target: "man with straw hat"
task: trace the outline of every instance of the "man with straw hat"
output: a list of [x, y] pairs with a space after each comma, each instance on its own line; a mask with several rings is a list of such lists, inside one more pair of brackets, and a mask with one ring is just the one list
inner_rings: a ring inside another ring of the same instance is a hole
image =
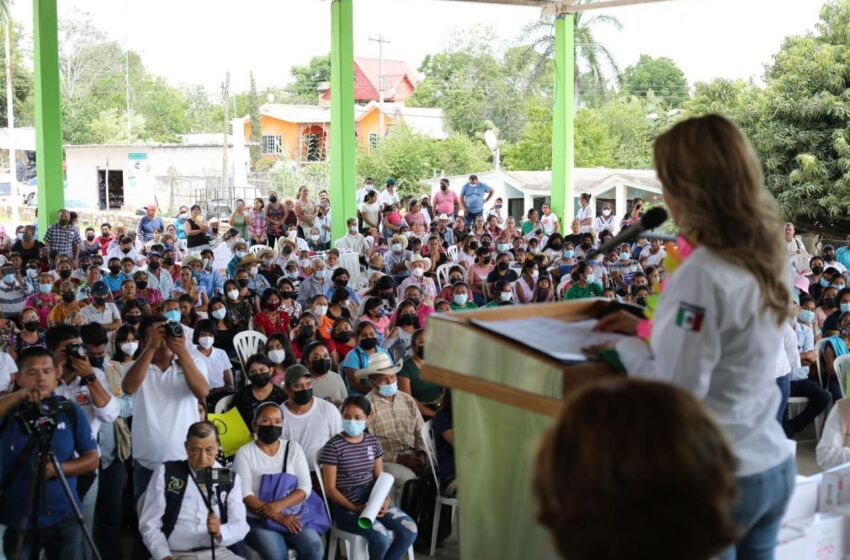
[[412, 258], [408, 265], [411, 275], [400, 284], [399, 291], [400, 295], [404, 293], [409, 286], [417, 286], [426, 295], [426, 299], [433, 301], [437, 295], [436, 285], [431, 277], [426, 276], [426, 273], [431, 270], [432, 262], [430, 258], [415, 254]]
[[384, 451], [384, 470], [395, 477], [395, 491], [399, 496], [405, 483], [421, 473], [427, 461], [424, 444], [421, 433], [423, 419], [414, 398], [406, 393], [398, 391], [397, 374], [403, 365], [401, 361], [393, 364], [390, 357], [383, 352], [376, 352], [370, 356], [367, 367], [356, 371], [354, 376], [358, 379], [368, 379], [372, 389], [366, 396], [372, 405], [372, 413], [370, 417], [370, 432], [377, 437]]
[[397, 284], [401, 282], [410, 275], [408, 264], [412, 259], [413, 256], [411, 251], [407, 250], [408, 244], [408, 239], [403, 235], [395, 235], [390, 240], [390, 251], [386, 252], [384, 258], [386, 272], [393, 277]]

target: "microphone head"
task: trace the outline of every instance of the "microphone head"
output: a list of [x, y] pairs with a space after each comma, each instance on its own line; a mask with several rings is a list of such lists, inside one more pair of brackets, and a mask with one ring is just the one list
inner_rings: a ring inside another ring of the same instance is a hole
[[641, 225], [644, 230], [652, 230], [662, 225], [668, 218], [668, 213], [663, 207], [654, 207], [646, 212], [640, 221]]

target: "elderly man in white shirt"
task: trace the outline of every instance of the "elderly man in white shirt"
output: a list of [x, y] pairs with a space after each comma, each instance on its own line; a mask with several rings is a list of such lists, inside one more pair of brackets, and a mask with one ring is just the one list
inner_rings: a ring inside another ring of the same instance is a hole
[[140, 534], [153, 560], [163, 560], [167, 558], [191, 558], [198, 560], [210, 558], [213, 554], [219, 560], [235, 560], [241, 557], [228, 548], [240, 543], [249, 531], [239, 475], [234, 473], [230, 484], [213, 484], [211, 490], [204, 482], [204, 476], [211, 474], [207, 469], [221, 468], [215, 461], [220, 445], [216, 428], [210, 422], [197, 422], [188, 427], [185, 444], [188, 460], [169, 461], [157, 467], [145, 493], [139, 523]]
[[369, 252], [369, 244], [366, 239], [357, 229], [357, 219], [351, 218], [346, 221], [347, 227], [347, 233], [335, 242], [335, 247], [341, 251], [345, 250], [357, 253], [366, 256]]
[[164, 299], [169, 299], [174, 288], [174, 281], [170, 274], [161, 268], [161, 255], [157, 252], [151, 252], [148, 256], [147, 272], [149, 288], [158, 289], [162, 295]]
[[186, 457], [182, 434], [187, 432], [190, 426], [200, 420], [198, 401], [206, 398], [209, 391], [206, 368], [202, 361], [195, 358], [187, 347], [185, 335], [176, 337], [170, 335], [167, 328], [174, 328], [173, 324], [166, 325], [167, 317], [153, 316], [144, 318], [138, 329], [140, 341], [144, 346], [142, 353], [126, 373], [122, 382], [122, 388], [125, 394], [134, 396], [134, 413], [132, 429], [135, 495], [136, 500], [145, 491], [155, 468], [164, 461], [180, 460]]
[[141, 256], [134, 246], [133, 241], [129, 236], [126, 236], [121, 239], [117, 245], [108, 251], [107, 258], [114, 258], [122, 259], [126, 257], [130, 257], [137, 266], [141, 260]]

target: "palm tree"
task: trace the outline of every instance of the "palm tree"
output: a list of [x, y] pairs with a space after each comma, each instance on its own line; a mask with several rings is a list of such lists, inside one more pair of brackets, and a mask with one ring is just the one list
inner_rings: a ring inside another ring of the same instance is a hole
[[[616, 17], [608, 15], [599, 15], [589, 16], [584, 12], [577, 12], [574, 17], [574, 52], [576, 67], [574, 82], [576, 104], [578, 104], [580, 92], [590, 90], [604, 91], [606, 80], [605, 70], [610, 69], [615, 82], [619, 82], [620, 70], [611, 52], [594, 38], [594, 30], [603, 25], [612, 25], [618, 30], [622, 30], [622, 24]], [[525, 26], [519, 35], [522, 42], [530, 41], [526, 46], [526, 55], [534, 59], [534, 64], [529, 74], [528, 85], [535, 83], [546, 70], [554, 58], [555, 42], [553, 17], [542, 17], [541, 19]], [[591, 3], [596, 0], [580, 0], [580, 4]]]

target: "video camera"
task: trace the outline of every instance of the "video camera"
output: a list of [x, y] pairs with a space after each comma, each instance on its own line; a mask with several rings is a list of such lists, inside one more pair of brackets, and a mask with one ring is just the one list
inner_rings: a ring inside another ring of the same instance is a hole
[[17, 407], [12, 415], [21, 421], [22, 425], [29, 435], [37, 433], [51, 432], [56, 427], [58, 415], [62, 412], [72, 411], [74, 406], [72, 402], [66, 399], [54, 396], [42, 400], [38, 402], [27, 402]]
[[197, 484], [205, 484], [208, 488], [212, 485], [222, 485], [227, 486], [233, 484], [233, 473], [231, 469], [227, 468], [206, 468], [196, 472], [196, 480]]

